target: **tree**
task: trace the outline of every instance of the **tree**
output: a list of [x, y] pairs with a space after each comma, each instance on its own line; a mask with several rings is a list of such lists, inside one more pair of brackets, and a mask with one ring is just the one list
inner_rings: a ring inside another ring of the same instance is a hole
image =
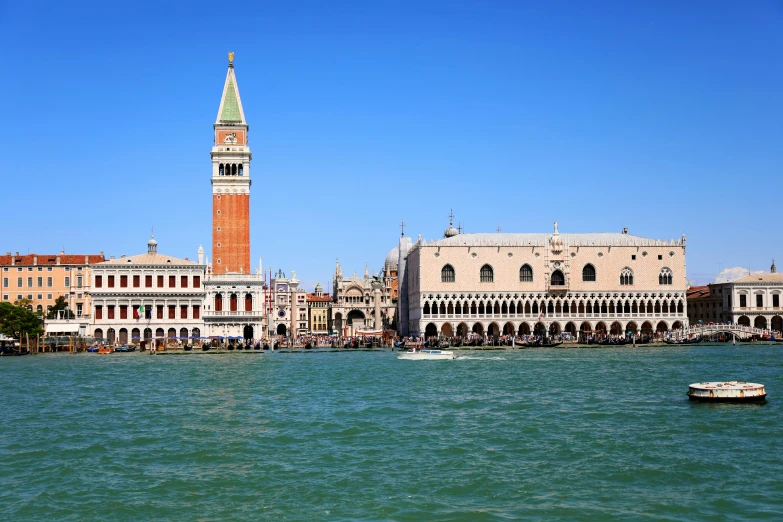
[[20, 306], [16, 306], [6, 302], [0, 302], [0, 332], [12, 337], [18, 338], [21, 341], [24, 334], [32, 336], [36, 336], [42, 333], [41, 320], [36, 314], [24, 307]]
[[[64, 296], [58, 296], [55, 300], [55, 304], [50, 308], [46, 316], [47, 319], [58, 319], [61, 315], [67, 319], [74, 319], [75, 317], [74, 313], [68, 309], [68, 304], [66, 301]], [[65, 312], [63, 314], [59, 314], [60, 310]]]
[[25, 298], [21, 298], [23, 299], [18, 299], [13, 302], [14, 306], [26, 308], [30, 310], [32, 309], [32, 305], [33, 301], [31, 299]]

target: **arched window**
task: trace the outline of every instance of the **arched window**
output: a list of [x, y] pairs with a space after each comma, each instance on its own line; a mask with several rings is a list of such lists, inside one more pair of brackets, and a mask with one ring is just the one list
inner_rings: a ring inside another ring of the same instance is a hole
[[223, 164], [219, 164], [219, 174], [220, 176], [224, 175], [224, 166]]
[[626, 267], [621, 271], [620, 278], [620, 285], [633, 285], [633, 273], [630, 268]]
[[247, 293], [245, 297], [245, 311], [252, 311], [252, 306], [253, 302], [252, 298], [252, 294], [248, 293]]
[[672, 285], [673, 277], [672, 271], [668, 267], [664, 267], [659, 274], [659, 285]]
[[217, 313], [218, 312], [222, 311], [223, 302], [223, 298], [222, 294], [217, 294], [215, 295], [214, 304], [214, 309]]
[[554, 286], [564, 286], [565, 284], [565, 279], [563, 274], [560, 270], [556, 270], [552, 273], [551, 280], [551, 285]]
[[596, 282], [596, 272], [595, 267], [591, 264], [586, 264], [583, 268], [582, 275], [583, 281], [590, 282]]
[[533, 273], [532, 269], [529, 264], [524, 264], [520, 269], [519, 274], [519, 278], [520, 282], [533, 282]]
[[455, 282], [455, 274], [454, 269], [449, 263], [442, 268], [441, 273], [441, 282]]
[[480, 282], [494, 282], [494, 277], [493, 268], [487, 264], [481, 267], [480, 274]]
[[235, 294], [231, 294], [230, 297], [230, 311], [237, 311], [237, 295]]

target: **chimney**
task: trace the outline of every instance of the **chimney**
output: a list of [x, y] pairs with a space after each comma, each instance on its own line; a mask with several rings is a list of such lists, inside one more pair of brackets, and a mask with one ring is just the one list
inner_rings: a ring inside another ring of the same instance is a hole
[[116, 258], [114, 256], [110, 256], [110, 260], [114, 260]]
[[105, 259], [104, 252], [102, 251], [101, 250], [99, 254], [101, 258], [101, 259]]
[[34, 265], [37, 265], [38, 263], [38, 259], [37, 255], [34, 255], [33, 262]]
[[59, 255], [57, 255], [55, 259], [56, 259], [56, 265], [60, 265], [61, 263], [61, 256]]
[[12, 256], [11, 259], [11, 265], [14, 266], [16, 261], [16, 260], [15, 256]]
[[628, 228], [626, 227], [624, 227], [622, 231], [623, 234], [627, 234], [628, 232]]
[[64, 255], [64, 250], [61, 250], [60, 255]]
[[89, 263], [89, 255], [85, 255], [85, 263], [83, 264], [88, 265]]
[[16, 257], [20, 257], [18, 256], [20, 255], [18, 251], [15, 253]]

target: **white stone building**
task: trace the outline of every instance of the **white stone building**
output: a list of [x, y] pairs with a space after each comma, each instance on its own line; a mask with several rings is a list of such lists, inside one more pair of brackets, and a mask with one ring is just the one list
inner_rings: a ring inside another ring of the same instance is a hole
[[205, 299], [204, 306], [204, 321], [208, 337], [247, 341], [264, 337], [266, 332], [265, 291], [263, 271], [260, 266], [257, 274], [227, 273], [214, 273], [208, 269], [204, 284]]
[[202, 285], [207, 267], [201, 263], [157, 253], [157, 243], [152, 237], [148, 243], [148, 250], [146, 254], [107, 260], [92, 266], [91, 315], [90, 334], [97, 338], [106, 338], [112, 343], [140, 344], [154, 339], [158, 342], [178, 340], [185, 343], [204, 334], [204, 322], [202, 315], [205, 294]]
[[560, 234], [556, 222], [553, 233], [504, 233], [460, 234], [452, 227], [446, 230], [443, 239], [427, 242], [421, 239], [411, 245], [406, 241], [400, 240], [400, 314], [408, 319], [399, 321], [401, 335], [464, 335], [471, 332], [493, 336], [515, 332], [525, 334], [548, 329], [550, 333], [568, 332], [647, 333], [687, 326], [685, 239], [664, 241], [629, 235], [626, 229], [619, 233]]
[[370, 276], [368, 267], [365, 267], [364, 277], [357, 277], [355, 271], [352, 277], [344, 277], [338, 260], [336, 264], [333, 286], [332, 318], [334, 331], [338, 335], [345, 337], [353, 336], [358, 330], [384, 330], [391, 327], [395, 317], [396, 303], [392, 296], [396, 288], [396, 280], [392, 280], [392, 273], [396, 276], [397, 264], [394, 256], [396, 248], [387, 255], [383, 273]]
[[722, 305], [722, 318], [731, 323], [765, 329], [770, 328], [779, 332], [783, 332], [783, 309], [781, 303], [783, 292], [783, 274], [777, 273], [775, 264], [773, 260], [770, 273], [751, 274], [731, 282], [721, 283], [716, 283], [709, 285], [711, 294], [720, 296]]
[[307, 294], [304, 289], [299, 288], [300, 281], [296, 278], [296, 273], [292, 270], [292, 275], [289, 279], [281, 269], [271, 279], [270, 288], [268, 317], [269, 331], [270, 336], [294, 337], [308, 333], [308, 319]]

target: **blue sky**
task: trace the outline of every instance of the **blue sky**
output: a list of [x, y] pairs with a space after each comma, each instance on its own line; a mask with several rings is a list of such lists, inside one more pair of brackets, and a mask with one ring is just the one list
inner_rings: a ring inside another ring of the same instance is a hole
[[0, 185], [6, 216], [17, 216], [2, 229], [0, 251], [132, 254], [144, 252], [152, 225], [162, 253], [194, 259], [199, 244], [211, 249], [210, 147], [229, 51], [236, 52], [236, 72], [253, 149], [251, 211], [252, 256], [275, 268], [294, 269], [308, 287], [329, 283], [337, 256], [347, 273], [380, 270], [387, 251], [396, 245], [402, 217], [409, 235], [437, 239], [448, 225], [449, 209], [467, 231], [547, 232], [558, 219], [561, 232], [621, 231], [665, 240], [688, 234], [688, 277], [701, 284], [729, 268], [767, 269], [773, 256], [783, 262], [779, 195], [783, 170], [783, 5], [779, 2], [509, 2], [186, 2], [31, 2], [0, 2], [0, 38], [4, 79], [0, 84], [5, 123], [0, 129]]

